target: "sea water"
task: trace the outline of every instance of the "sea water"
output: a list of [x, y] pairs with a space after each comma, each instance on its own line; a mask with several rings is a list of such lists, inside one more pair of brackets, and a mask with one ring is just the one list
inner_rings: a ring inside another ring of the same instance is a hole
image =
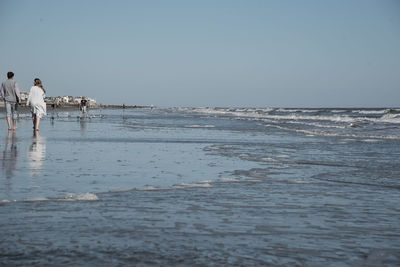
[[39, 134], [33, 133], [29, 114], [20, 114], [19, 127], [16, 132], [7, 132], [3, 113], [0, 118], [4, 124], [0, 136], [0, 233], [0, 265], [79, 265], [102, 266], [157, 265], [210, 265], [367, 266], [399, 266], [400, 260], [400, 109], [287, 109], [265, 108], [203, 108], [105, 109], [91, 110], [83, 119], [78, 111], [49, 110], [48, 115], [41, 121]]

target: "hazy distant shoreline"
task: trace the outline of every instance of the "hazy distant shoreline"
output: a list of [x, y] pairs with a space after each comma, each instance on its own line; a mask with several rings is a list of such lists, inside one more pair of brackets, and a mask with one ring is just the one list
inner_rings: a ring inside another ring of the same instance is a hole
[[[148, 108], [148, 106], [132, 105], [112, 105], [96, 104], [94, 105], [89, 107], [89, 109], [124, 109], [143, 108]], [[73, 104], [63, 103], [65, 104], [54, 106], [51, 104], [47, 104], [47, 111], [56, 110], [79, 110], [80, 106], [80, 105], [75, 103]], [[25, 106], [25, 104], [23, 104], [18, 106], [18, 111], [22, 112], [29, 111], [30, 108]], [[3, 101], [0, 101], [0, 111], [4, 111], [5, 110], [4, 103]]]

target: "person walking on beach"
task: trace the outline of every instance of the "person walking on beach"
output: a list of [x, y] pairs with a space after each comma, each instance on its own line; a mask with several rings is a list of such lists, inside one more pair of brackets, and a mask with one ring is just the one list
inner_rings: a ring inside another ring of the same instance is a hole
[[26, 106], [30, 106], [32, 114], [32, 119], [34, 131], [39, 131], [39, 126], [40, 120], [45, 114], [46, 116], [46, 104], [44, 100], [46, 91], [45, 90], [40, 79], [35, 77], [34, 82], [34, 86], [31, 87]]
[[[15, 130], [17, 128], [16, 124], [17, 116], [18, 118], [17, 109], [18, 104], [20, 101], [20, 91], [17, 83], [13, 78], [15, 73], [11, 72], [7, 72], [7, 80], [4, 81], [1, 85], [1, 95], [4, 100], [5, 104], [6, 112], [6, 117], [8, 125], [8, 130], [10, 131], [11, 129]], [[11, 128], [11, 117], [13, 121], [13, 128]]]
[[87, 111], [87, 101], [85, 97], [86, 96], [83, 96], [80, 104], [81, 109], [82, 113], [82, 116], [85, 116]]

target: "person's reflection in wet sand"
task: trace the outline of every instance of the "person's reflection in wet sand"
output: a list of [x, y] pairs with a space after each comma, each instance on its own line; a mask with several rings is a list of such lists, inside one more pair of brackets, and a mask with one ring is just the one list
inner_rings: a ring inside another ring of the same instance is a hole
[[45, 160], [46, 152], [46, 141], [44, 137], [39, 136], [39, 132], [35, 131], [32, 138], [32, 143], [29, 150], [28, 154], [29, 166], [31, 170], [32, 176], [37, 176], [41, 174], [43, 167], [42, 169]]
[[81, 118], [80, 121], [80, 125], [81, 135], [84, 136], [86, 135], [87, 125], [87, 123], [85, 119]]
[[11, 178], [15, 175], [14, 173], [16, 169], [19, 155], [19, 152], [17, 148], [16, 142], [17, 140], [15, 131], [8, 131], [8, 135], [6, 139], [5, 146], [2, 157], [2, 168], [5, 174], [6, 178]]

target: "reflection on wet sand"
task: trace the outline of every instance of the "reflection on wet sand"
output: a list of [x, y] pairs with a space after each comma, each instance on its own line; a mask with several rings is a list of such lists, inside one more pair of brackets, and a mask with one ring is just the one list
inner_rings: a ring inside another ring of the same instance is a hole
[[85, 119], [82, 119], [81, 117], [80, 121], [80, 125], [81, 135], [83, 136], [87, 135], [86, 134], [87, 127]]
[[2, 168], [4, 173], [7, 178], [11, 178], [15, 175], [14, 171], [15, 172], [17, 165], [19, 154], [16, 143], [17, 140], [15, 131], [11, 132], [12, 131], [9, 131], [7, 136], [3, 153], [1, 160], [2, 160]]
[[45, 138], [40, 136], [38, 132], [35, 132], [32, 138], [32, 143], [29, 150], [28, 154], [29, 166], [30, 167], [32, 176], [36, 176], [41, 174], [46, 154], [46, 140]]

